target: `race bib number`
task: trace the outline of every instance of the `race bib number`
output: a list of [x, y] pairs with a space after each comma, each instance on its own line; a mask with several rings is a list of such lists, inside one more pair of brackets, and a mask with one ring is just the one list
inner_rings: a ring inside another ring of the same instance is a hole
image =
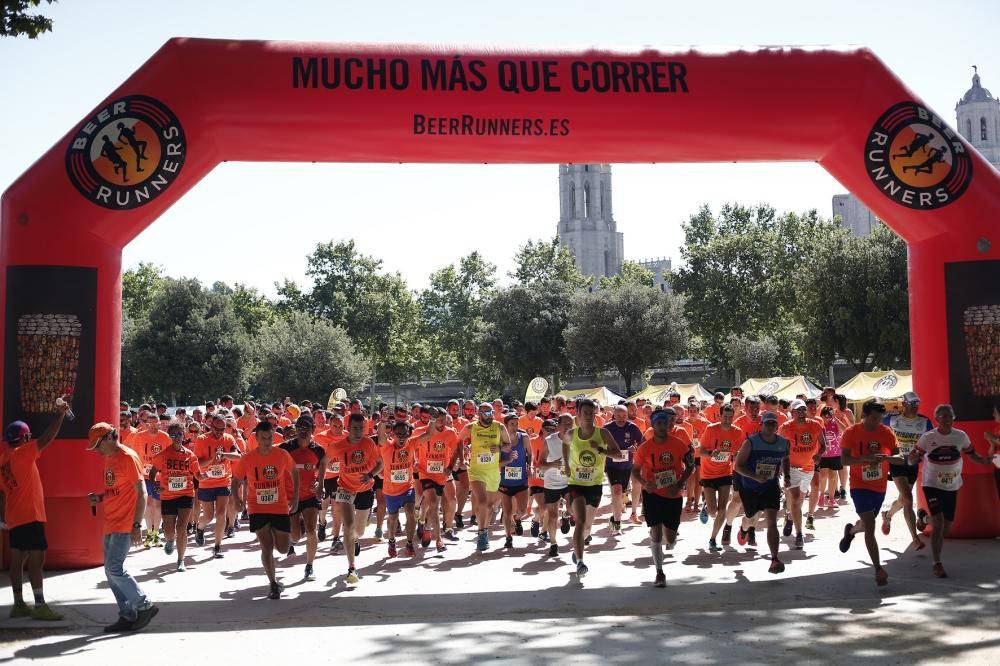
[[505, 467], [504, 478], [507, 480], [523, 480], [523, 469], [520, 467]]
[[339, 474], [341, 469], [341, 464], [339, 460], [336, 460], [329, 463], [329, 471], [332, 473]]
[[532, 472], [532, 477], [538, 479], [543, 479], [544, 477], [544, 473], [541, 469], [537, 468], [535, 468]]
[[335, 502], [342, 503], [353, 504], [355, 500], [355, 494], [348, 492], [344, 490], [338, 489], [335, 494], [334, 499]]
[[208, 468], [208, 472], [207, 474], [209, 478], [223, 478], [225, 475], [225, 469], [223, 465], [212, 465]]
[[477, 460], [478, 464], [483, 465], [488, 465], [494, 463], [494, 457], [492, 453], [482, 453], [477, 455]]
[[439, 474], [443, 473], [443, 469], [444, 465], [442, 461], [428, 461], [427, 468], [428, 473], [433, 474]]
[[938, 472], [937, 476], [938, 484], [949, 488], [955, 485], [958, 477], [958, 472], [953, 470], [945, 471]]
[[872, 464], [866, 464], [862, 466], [862, 478], [866, 481], [876, 481], [882, 478], [883, 471], [881, 463], [874, 463]]
[[391, 483], [406, 483], [410, 481], [410, 470], [408, 468], [404, 469], [392, 470], [391, 475]]
[[758, 476], [762, 476], [768, 479], [773, 479], [776, 473], [777, 465], [773, 464], [763, 463], [758, 462], [755, 471]]
[[152, 469], [152, 465], [147, 463], [144, 467], [144, 475], [148, 477]]
[[278, 503], [278, 491], [274, 488], [267, 488], [265, 489], [257, 489], [256, 494], [258, 504], [266, 505]]
[[574, 479], [579, 481], [590, 482], [594, 480], [595, 471], [593, 467], [577, 467], [574, 471]]
[[677, 480], [675, 470], [664, 470], [666, 471], [657, 472], [654, 476], [656, 488], [661, 489], [676, 484]]
[[912, 451], [914, 447], [914, 443], [909, 443], [899, 442], [898, 445], [899, 453], [904, 459], [907, 458]]
[[712, 452], [711, 458], [712, 462], [725, 463], [729, 461], [729, 452], [721, 449], [717, 449]]
[[171, 491], [182, 491], [186, 489], [187, 485], [187, 477], [182, 476], [180, 477], [169, 477], [168, 482], [168, 489]]

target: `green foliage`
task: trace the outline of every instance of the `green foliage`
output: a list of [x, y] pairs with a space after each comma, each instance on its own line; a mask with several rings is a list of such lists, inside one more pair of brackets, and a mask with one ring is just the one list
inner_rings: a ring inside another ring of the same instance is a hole
[[568, 350], [576, 369], [592, 372], [615, 370], [621, 374], [628, 394], [632, 394], [632, 382], [649, 368], [668, 364], [683, 355], [688, 334], [683, 299], [648, 285], [626, 282], [621, 286], [597, 290], [593, 293], [581, 292], [573, 295], [565, 338]]
[[227, 295], [231, 301], [236, 315], [245, 332], [250, 336], [254, 336], [265, 326], [275, 320], [277, 314], [274, 304], [254, 287], [248, 286], [237, 282], [232, 288], [223, 282], [215, 282], [211, 291]]
[[559, 245], [558, 237], [554, 237], [551, 241], [529, 241], [518, 249], [514, 259], [516, 267], [509, 275], [520, 285], [530, 286], [559, 283], [566, 285], [572, 290], [585, 289], [591, 285], [591, 280], [582, 274], [576, 266], [572, 253], [566, 248]]
[[255, 370], [252, 380], [252, 391], [255, 395], [274, 396], [293, 396], [323, 401], [335, 387], [343, 387], [352, 395], [362, 390], [370, 375], [370, 367], [357, 353], [345, 331], [325, 320], [317, 319], [306, 313], [294, 312], [286, 319], [277, 319], [263, 326], [254, 342]]
[[637, 263], [625, 260], [623, 263], [622, 272], [617, 275], [609, 277], [605, 276], [600, 278], [599, 285], [601, 289], [614, 288], [618, 288], [627, 285], [633, 285], [649, 287], [655, 287], [655, 276], [653, 272]]
[[[31, 14], [28, 10], [41, 4], [41, 0], [0, 0], [0, 37], [15, 37], [23, 35], [33, 40], [43, 33], [50, 32], [52, 28], [52, 20], [39, 14]], [[56, 0], [45, 0], [47, 4], [51, 4]]]
[[140, 262], [136, 268], [125, 270], [122, 275], [122, 311], [134, 320], [144, 318], [148, 312], [153, 301], [164, 281], [163, 268], [152, 263]]
[[777, 342], [771, 336], [763, 336], [760, 340], [755, 340], [744, 337], [735, 337], [730, 340], [727, 349], [732, 367], [740, 371], [743, 378], [756, 377], [771, 377], [777, 373], [776, 363], [780, 350]]

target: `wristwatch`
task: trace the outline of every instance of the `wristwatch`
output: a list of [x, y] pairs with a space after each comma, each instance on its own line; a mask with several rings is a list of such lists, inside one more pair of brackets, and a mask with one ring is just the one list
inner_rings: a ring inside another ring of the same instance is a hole
[[132, 530], [141, 529], [141, 523], [140, 523], [137, 522], [132, 524]]

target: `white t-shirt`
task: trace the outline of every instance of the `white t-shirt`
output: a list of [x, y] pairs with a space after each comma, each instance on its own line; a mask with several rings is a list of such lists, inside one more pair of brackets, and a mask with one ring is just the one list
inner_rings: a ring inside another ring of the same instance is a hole
[[901, 413], [883, 418], [883, 423], [891, 428], [896, 435], [900, 454], [908, 457], [918, 439], [925, 433], [933, 429], [933, 425], [927, 417], [919, 414], [912, 418], [904, 417]]
[[[559, 467], [553, 467], [546, 470], [544, 474], [544, 488], [554, 490], [560, 490], [568, 486], [568, 477], [563, 473]], [[561, 436], [557, 433], [552, 433], [545, 438], [547, 451], [546, 462], [550, 463], [560, 461], [563, 456], [563, 442]]]
[[923, 452], [922, 485], [947, 491], [957, 491], [962, 485], [962, 452], [971, 448], [972, 444], [967, 434], [963, 430], [954, 429], [947, 435], [942, 434], [935, 428], [921, 436], [916, 445]]

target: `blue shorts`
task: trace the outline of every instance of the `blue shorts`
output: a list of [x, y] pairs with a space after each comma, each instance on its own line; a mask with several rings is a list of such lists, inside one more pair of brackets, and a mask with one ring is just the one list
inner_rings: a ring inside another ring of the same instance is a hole
[[148, 496], [155, 500], [159, 501], [161, 498], [154, 485], [149, 479], [145, 479], [145, 485], [146, 491]]
[[860, 515], [864, 513], [871, 512], [877, 516], [883, 503], [886, 494], [864, 489], [851, 489], [850, 491], [851, 498], [854, 505], [856, 513]]
[[413, 488], [412, 488], [406, 492], [400, 495], [385, 495], [386, 507], [387, 512], [391, 514], [397, 514], [405, 504], [415, 504], [415, 493]]
[[199, 501], [208, 502], [215, 502], [220, 497], [227, 497], [231, 495], [231, 491], [230, 487], [221, 487], [217, 488], [199, 488], [197, 491], [197, 497]]

